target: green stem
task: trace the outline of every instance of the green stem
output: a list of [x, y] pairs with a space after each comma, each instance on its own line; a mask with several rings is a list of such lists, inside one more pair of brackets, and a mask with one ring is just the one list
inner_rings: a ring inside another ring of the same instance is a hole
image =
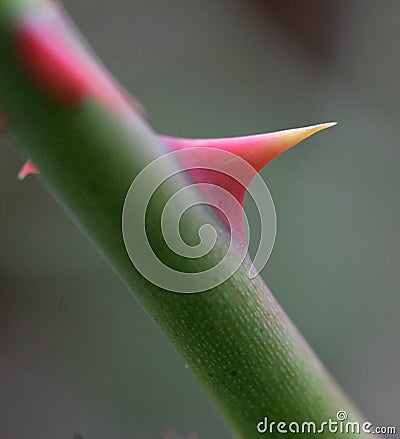
[[[160, 289], [145, 279], [136, 271], [127, 254], [121, 232], [121, 215], [126, 194], [134, 178], [146, 165], [166, 152], [166, 148], [137, 113], [128, 119], [119, 118], [90, 98], [70, 107], [56, 102], [37, 89], [24, 72], [15, 56], [13, 35], [16, 23], [25, 8], [35, 8], [35, 1], [8, 0], [0, 3], [0, 100], [9, 120], [11, 128], [43, 174], [46, 185], [106, 258], [156, 322], [197, 376], [238, 436], [247, 439], [260, 437], [256, 425], [267, 416], [270, 421], [313, 421], [318, 423], [336, 418], [337, 411], [346, 410], [349, 420], [363, 422], [362, 417], [343, 394], [276, 301], [260, 277], [250, 280], [247, 275], [250, 261], [245, 261], [234, 275], [222, 284], [204, 293], [192, 294], [176, 294]], [[181, 234], [189, 242], [195, 242], [200, 224], [212, 223], [221, 238], [215, 251], [203, 258], [203, 267], [215, 264], [224, 253], [227, 239], [224, 227], [207, 207], [189, 213]], [[176, 189], [176, 184], [185, 185], [185, 177], [179, 175], [176, 182], [168, 182], [160, 188], [160, 195], [155, 207], [150, 207], [154, 225], [159, 221], [159, 208]], [[154, 226], [152, 245], [162, 253], [163, 244], [161, 235]], [[179, 264], [184, 271], [194, 270], [193, 262], [185, 257], [170, 262]], [[168, 166], [179, 172], [180, 164], [171, 158]], [[201, 201], [197, 192], [192, 190], [193, 200]], [[358, 434], [346, 434], [350, 438], [363, 437]], [[332, 437], [327, 429], [321, 437]], [[276, 428], [270, 437], [279, 437]]]

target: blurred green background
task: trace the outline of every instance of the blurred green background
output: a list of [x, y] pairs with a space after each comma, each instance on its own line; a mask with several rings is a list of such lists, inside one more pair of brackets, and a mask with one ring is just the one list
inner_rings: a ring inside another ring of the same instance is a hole
[[[398, 121], [400, 106], [400, 58], [398, 53], [400, 2], [363, 0], [263, 0], [194, 0], [146, 1], [64, 0], [65, 7], [109, 69], [147, 108], [149, 121], [159, 133], [195, 137], [244, 135], [334, 120], [340, 124], [285, 153], [262, 171], [274, 199], [278, 217], [278, 234], [275, 248], [263, 275], [272, 291], [334, 376], [371, 421], [378, 425], [397, 424], [400, 404], [399, 294], [400, 156]], [[71, 439], [81, 437], [91, 439], [162, 438], [168, 428], [185, 437], [192, 431], [202, 438], [228, 439], [232, 437], [191, 373], [134, 298], [44, 189], [37, 176], [18, 183], [15, 177], [24, 158], [20, 149], [3, 141], [0, 150], [1, 207], [0, 226], [0, 437], [6, 439]]]

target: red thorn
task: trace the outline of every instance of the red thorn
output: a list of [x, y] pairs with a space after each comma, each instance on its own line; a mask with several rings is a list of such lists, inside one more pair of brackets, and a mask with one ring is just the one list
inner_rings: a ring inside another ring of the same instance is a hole
[[336, 122], [332, 122], [304, 127], [285, 130], [256, 135], [222, 138], [209, 138], [199, 139], [177, 138], [166, 136], [160, 136], [172, 149], [181, 149], [191, 147], [200, 147], [215, 148], [230, 152], [245, 160], [257, 171], [261, 170], [267, 163], [280, 154], [313, 134], [336, 124]]
[[[252, 166], [255, 171], [259, 171], [274, 158], [291, 147], [317, 132], [330, 127], [337, 123], [333, 122], [304, 127], [285, 130], [263, 134], [228, 138], [211, 138], [199, 139], [177, 138], [166, 136], [161, 136], [162, 140], [175, 150], [181, 150], [187, 148], [213, 148], [228, 152], [233, 154], [244, 160]], [[246, 187], [236, 188], [233, 194], [242, 204]], [[214, 156], [207, 160], [207, 153], [205, 153], [202, 159], [204, 165], [216, 158]], [[201, 172], [195, 181], [201, 180], [203, 175]], [[249, 175], [247, 185], [249, 184], [254, 175]], [[220, 181], [215, 181], [214, 184], [220, 184]], [[221, 179], [217, 174], [214, 178]]]
[[16, 47], [20, 62], [36, 84], [51, 97], [67, 105], [75, 105], [88, 98], [93, 98], [114, 112], [120, 114], [126, 111], [129, 107], [116, 82], [91, 56], [74, 34], [64, 17], [60, 8], [46, 2], [18, 23], [16, 31]]
[[37, 167], [36, 167], [32, 161], [33, 160], [28, 160], [22, 167], [19, 172], [18, 175], [18, 179], [21, 180], [22, 180], [31, 174], [40, 174], [40, 172]]
[[[206, 196], [215, 204], [221, 207], [221, 212], [224, 212], [223, 218], [241, 239], [245, 241], [245, 236], [242, 210], [246, 189], [257, 172], [261, 170], [267, 163], [280, 154], [318, 131], [331, 127], [336, 123], [327, 123], [305, 127], [286, 130], [263, 134], [239, 137], [212, 139], [190, 139], [161, 136], [162, 140], [176, 151], [192, 148], [191, 153], [182, 157], [193, 180], [197, 183], [209, 183], [221, 187], [233, 195], [240, 204], [232, 203], [228, 196], [221, 198], [221, 194], [207, 190]], [[213, 154], [215, 150], [225, 151], [230, 154]], [[243, 167], [243, 160], [250, 165], [241, 171]], [[224, 163], [216, 163], [220, 161]]]

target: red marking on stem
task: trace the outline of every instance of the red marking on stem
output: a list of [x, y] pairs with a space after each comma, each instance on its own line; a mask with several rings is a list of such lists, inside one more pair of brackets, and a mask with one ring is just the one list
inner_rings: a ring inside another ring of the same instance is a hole
[[84, 99], [93, 98], [115, 113], [120, 114], [124, 113], [129, 107], [116, 82], [101, 65], [97, 63], [75, 36], [59, 8], [47, 3], [24, 18], [17, 24], [16, 35], [16, 48], [19, 59], [23, 67], [38, 87], [54, 99], [66, 105], [77, 105]]

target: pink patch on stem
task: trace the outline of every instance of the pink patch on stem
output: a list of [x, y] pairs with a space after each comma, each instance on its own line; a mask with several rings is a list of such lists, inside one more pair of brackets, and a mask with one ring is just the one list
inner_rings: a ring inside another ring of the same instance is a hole
[[93, 98], [104, 105], [115, 113], [123, 114], [129, 107], [116, 82], [92, 57], [77, 38], [58, 7], [48, 4], [44, 4], [32, 13], [25, 17], [18, 23], [16, 31], [16, 48], [18, 56], [22, 65], [37, 85], [51, 97], [67, 105], [75, 105], [87, 98]]

